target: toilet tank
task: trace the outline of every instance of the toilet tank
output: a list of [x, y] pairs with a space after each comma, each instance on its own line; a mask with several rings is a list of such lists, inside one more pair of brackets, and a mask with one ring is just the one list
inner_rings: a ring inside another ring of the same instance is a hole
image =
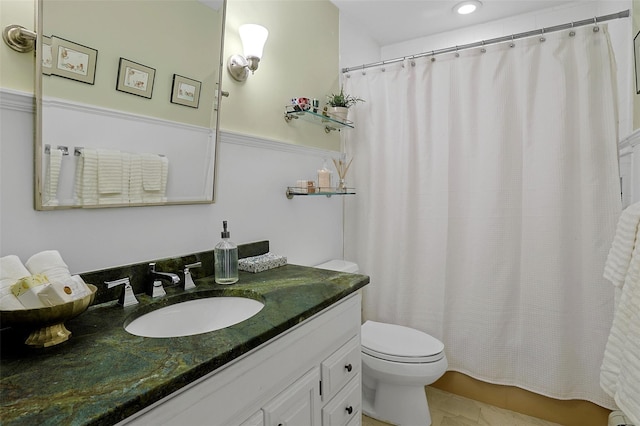
[[352, 273], [359, 273], [359, 268], [357, 264], [349, 261], [336, 259], [314, 266], [317, 268], [335, 271], [341, 272]]

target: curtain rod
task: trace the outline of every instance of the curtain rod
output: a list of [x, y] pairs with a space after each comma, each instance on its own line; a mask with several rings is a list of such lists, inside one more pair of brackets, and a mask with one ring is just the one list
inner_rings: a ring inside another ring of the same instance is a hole
[[351, 71], [381, 66], [403, 61], [406, 59], [413, 59], [428, 56], [434, 56], [440, 54], [453, 52], [471, 48], [479, 47], [538, 35], [593, 24], [610, 20], [629, 17], [631, 12], [627, 9], [616, 13], [568, 23], [520, 33], [471, 43], [412, 55], [377, 62], [353, 67], [343, 68], [341, 73], [347, 73]]

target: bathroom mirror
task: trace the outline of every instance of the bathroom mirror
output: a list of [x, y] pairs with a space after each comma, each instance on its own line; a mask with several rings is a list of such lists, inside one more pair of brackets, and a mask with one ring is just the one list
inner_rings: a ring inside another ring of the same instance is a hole
[[36, 210], [212, 203], [214, 198], [220, 92], [226, 0], [164, 0], [160, 2], [144, 0], [37, 0], [36, 100], [35, 171], [35, 206]]

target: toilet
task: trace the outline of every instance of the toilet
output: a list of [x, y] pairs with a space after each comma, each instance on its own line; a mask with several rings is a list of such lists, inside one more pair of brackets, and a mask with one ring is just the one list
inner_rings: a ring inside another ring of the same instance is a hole
[[[364, 415], [400, 426], [431, 426], [431, 418], [424, 387], [434, 382], [444, 374], [448, 366], [443, 343], [437, 339], [419, 330], [398, 325], [367, 320], [361, 327], [362, 383], [362, 406]], [[343, 272], [358, 273], [358, 267], [356, 263], [340, 260], [332, 260], [315, 267]]]

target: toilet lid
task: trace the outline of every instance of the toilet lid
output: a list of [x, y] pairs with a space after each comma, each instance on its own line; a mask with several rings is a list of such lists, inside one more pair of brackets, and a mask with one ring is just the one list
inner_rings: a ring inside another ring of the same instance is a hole
[[367, 320], [361, 327], [361, 343], [363, 352], [375, 357], [392, 361], [412, 363], [424, 363], [437, 361], [443, 357], [444, 344], [437, 339], [425, 333], [415, 329], [398, 325], [382, 323]]

